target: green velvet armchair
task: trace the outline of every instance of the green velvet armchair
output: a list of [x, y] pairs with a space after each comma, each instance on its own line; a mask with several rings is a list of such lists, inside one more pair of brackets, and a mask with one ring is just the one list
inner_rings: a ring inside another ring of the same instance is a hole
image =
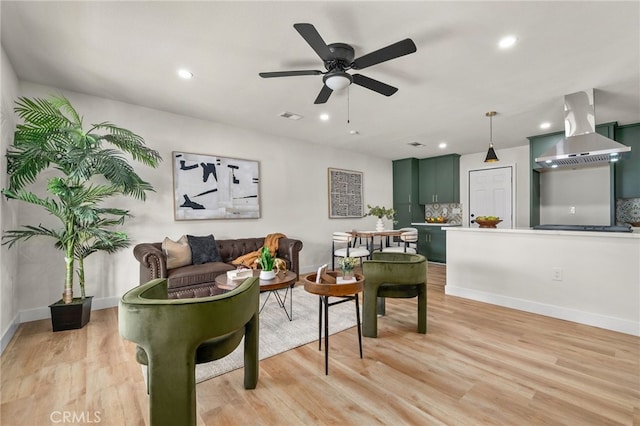
[[138, 343], [137, 361], [148, 366], [148, 387], [150, 411], [150, 421], [152, 425], [196, 425], [196, 413], [195, 364], [216, 360], [228, 355], [238, 346], [244, 335], [244, 389], [255, 389], [259, 374], [259, 278], [248, 278], [232, 291], [211, 297], [183, 299], [167, 299], [167, 279], [156, 279], [131, 290], [122, 297], [119, 304], [119, 332], [125, 339]]
[[385, 315], [385, 298], [410, 298], [417, 297], [418, 313], [418, 333], [427, 333], [427, 262], [424, 256], [417, 254], [378, 252], [374, 252], [371, 260], [365, 260], [363, 264], [363, 273], [365, 280], [363, 296], [364, 300], [363, 307], [363, 335], [367, 337], [377, 337], [377, 326], [378, 314]]

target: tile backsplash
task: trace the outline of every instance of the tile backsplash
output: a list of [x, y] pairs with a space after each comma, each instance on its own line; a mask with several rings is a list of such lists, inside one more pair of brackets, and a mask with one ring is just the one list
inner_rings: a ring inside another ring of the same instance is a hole
[[[462, 224], [462, 209], [460, 203], [448, 203], [446, 204], [429, 204], [425, 205], [425, 217], [436, 217], [441, 216], [447, 218], [447, 223], [458, 224]], [[456, 213], [454, 213], [454, 209], [457, 209]]]
[[621, 225], [629, 223], [634, 222], [640, 223], [640, 198], [629, 198], [625, 199], [616, 199], [616, 224]]

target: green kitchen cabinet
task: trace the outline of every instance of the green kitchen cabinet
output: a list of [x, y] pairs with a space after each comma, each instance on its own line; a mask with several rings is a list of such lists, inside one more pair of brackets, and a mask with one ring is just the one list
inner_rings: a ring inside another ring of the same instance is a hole
[[418, 243], [418, 253], [424, 255], [427, 259], [429, 261], [433, 262], [446, 263], [446, 232], [439, 227], [435, 227], [419, 226], [418, 231], [419, 236]]
[[427, 158], [419, 160], [419, 203], [423, 205], [430, 204], [459, 203], [460, 186], [459, 179], [459, 160], [460, 156], [457, 153], [443, 156]]
[[396, 229], [404, 227], [409, 227], [412, 222], [424, 222], [424, 208], [418, 204], [418, 188], [419, 182], [418, 177], [418, 159], [414, 158], [407, 158], [393, 161], [393, 207], [396, 211], [395, 219], [397, 223], [393, 225]]
[[615, 163], [615, 192], [617, 198], [640, 198], [640, 122], [635, 124], [620, 126], [616, 129], [616, 140], [621, 143], [631, 147], [631, 157], [622, 161]]

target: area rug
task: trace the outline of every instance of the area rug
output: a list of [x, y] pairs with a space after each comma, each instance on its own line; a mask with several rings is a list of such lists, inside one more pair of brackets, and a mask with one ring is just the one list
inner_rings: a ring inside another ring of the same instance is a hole
[[[261, 307], [267, 296], [269, 297], [260, 315], [260, 331], [259, 356], [260, 360], [264, 359], [317, 340], [318, 336], [318, 296], [305, 292], [303, 285], [297, 285], [287, 297], [293, 296], [293, 318], [290, 322], [285, 312], [278, 304], [274, 294], [267, 292], [261, 294]], [[243, 353], [244, 344], [242, 341], [236, 350], [226, 357], [212, 362], [196, 365], [196, 383], [201, 382], [244, 366]], [[352, 300], [344, 303], [329, 307], [329, 335], [334, 334], [352, 327], [356, 326], [356, 317], [355, 304]], [[280, 295], [284, 298], [284, 290], [279, 290]], [[285, 305], [289, 310], [289, 298]], [[331, 303], [335, 298], [330, 298]]]

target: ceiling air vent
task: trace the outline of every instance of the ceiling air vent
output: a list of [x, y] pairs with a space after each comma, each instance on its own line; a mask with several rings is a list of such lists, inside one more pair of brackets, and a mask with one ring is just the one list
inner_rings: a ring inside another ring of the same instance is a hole
[[278, 115], [281, 117], [293, 120], [298, 120], [302, 118], [303, 118], [303, 116], [291, 112], [287, 112], [285, 111]]

